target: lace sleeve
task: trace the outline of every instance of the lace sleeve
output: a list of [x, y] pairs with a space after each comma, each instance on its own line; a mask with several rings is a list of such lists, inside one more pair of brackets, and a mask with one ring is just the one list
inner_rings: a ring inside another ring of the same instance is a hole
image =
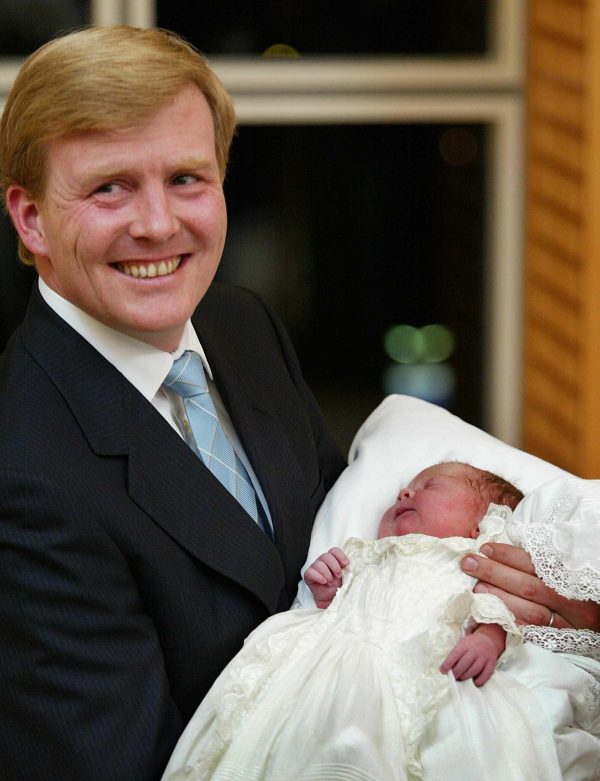
[[548, 585], [567, 598], [581, 600], [590, 600], [600, 603], [600, 480], [585, 480], [572, 477], [561, 477], [544, 485], [527, 496], [516, 509], [507, 529], [511, 541], [527, 550], [531, 556], [537, 575]]
[[[537, 575], [548, 585], [567, 598], [600, 602], [600, 481], [567, 477], [556, 479], [527, 495], [516, 509], [506, 529], [512, 542], [524, 548], [531, 556]], [[590, 630], [558, 629], [552, 627], [528, 625], [524, 627], [524, 640], [556, 652], [573, 653], [600, 661], [600, 634]]]

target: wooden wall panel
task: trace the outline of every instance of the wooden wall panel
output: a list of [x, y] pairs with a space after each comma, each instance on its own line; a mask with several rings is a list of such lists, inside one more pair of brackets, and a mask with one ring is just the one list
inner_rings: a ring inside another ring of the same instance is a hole
[[528, 50], [526, 241], [524, 352], [523, 447], [584, 477], [600, 477], [600, 2], [596, 0], [529, 0]]

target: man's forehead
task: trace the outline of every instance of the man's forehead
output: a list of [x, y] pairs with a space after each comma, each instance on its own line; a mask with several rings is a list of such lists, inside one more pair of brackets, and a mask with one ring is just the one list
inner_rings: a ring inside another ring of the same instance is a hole
[[[200, 144], [207, 135], [214, 139], [214, 117], [204, 93], [194, 84], [186, 84], [168, 101], [141, 113], [128, 120], [108, 119], [105, 125], [103, 119], [95, 118], [94, 126], [80, 129], [64, 128], [64, 134], [46, 140], [47, 149], [73, 143], [104, 144], [117, 147], [122, 143], [134, 142], [140, 134], [154, 131], [157, 135], [174, 130], [171, 118], [181, 118], [182, 114], [193, 126], [189, 134], [181, 133], [180, 138], [195, 138]], [[105, 111], [109, 114], [115, 109], [107, 106]]]
[[147, 168], [158, 168], [184, 172], [217, 166], [217, 162], [212, 115], [203, 95], [196, 88], [192, 105], [181, 99], [185, 96], [180, 95], [175, 103], [168, 104], [140, 125], [99, 130], [87, 130], [52, 139], [47, 146], [49, 170], [56, 166], [63, 171], [68, 170], [83, 178], [112, 177], [136, 168], [141, 172]]

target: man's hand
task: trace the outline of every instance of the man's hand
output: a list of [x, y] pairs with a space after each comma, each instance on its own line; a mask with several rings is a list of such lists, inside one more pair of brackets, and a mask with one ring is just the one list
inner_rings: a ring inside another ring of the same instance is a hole
[[590, 629], [600, 632], [600, 605], [589, 601], [570, 600], [558, 594], [537, 577], [529, 553], [514, 546], [501, 543], [488, 543], [482, 547], [481, 552], [486, 558], [470, 554], [461, 561], [462, 570], [479, 579], [474, 591], [478, 593], [489, 592], [501, 598], [514, 615], [519, 624], [551, 625], [558, 628]]
[[341, 549], [334, 547], [319, 557], [305, 572], [304, 580], [312, 592], [317, 608], [328, 608], [342, 582], [342, 570], [348, 565], [349, 560]]

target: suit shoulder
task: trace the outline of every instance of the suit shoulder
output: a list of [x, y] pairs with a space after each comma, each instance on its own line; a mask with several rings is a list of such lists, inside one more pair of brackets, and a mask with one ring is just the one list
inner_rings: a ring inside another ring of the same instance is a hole
[[265, 309], [265, 303], [258, 294], [246, 288], [229, 284], [213, 282], [197, 308], [197, 312], [202, 313], [219, 309], [223, 307], [256, 310]]
[[246, 288], [220, 283], [213, 283], [196, 309], [193, 319], [195, 325], [202, 323], [211, 325], [220, 330], [227, 330], [233, 326], [237, 331], [255, 328], [263, 328], [280, 332], [282, 327], [278, 317], [260, 295]]

